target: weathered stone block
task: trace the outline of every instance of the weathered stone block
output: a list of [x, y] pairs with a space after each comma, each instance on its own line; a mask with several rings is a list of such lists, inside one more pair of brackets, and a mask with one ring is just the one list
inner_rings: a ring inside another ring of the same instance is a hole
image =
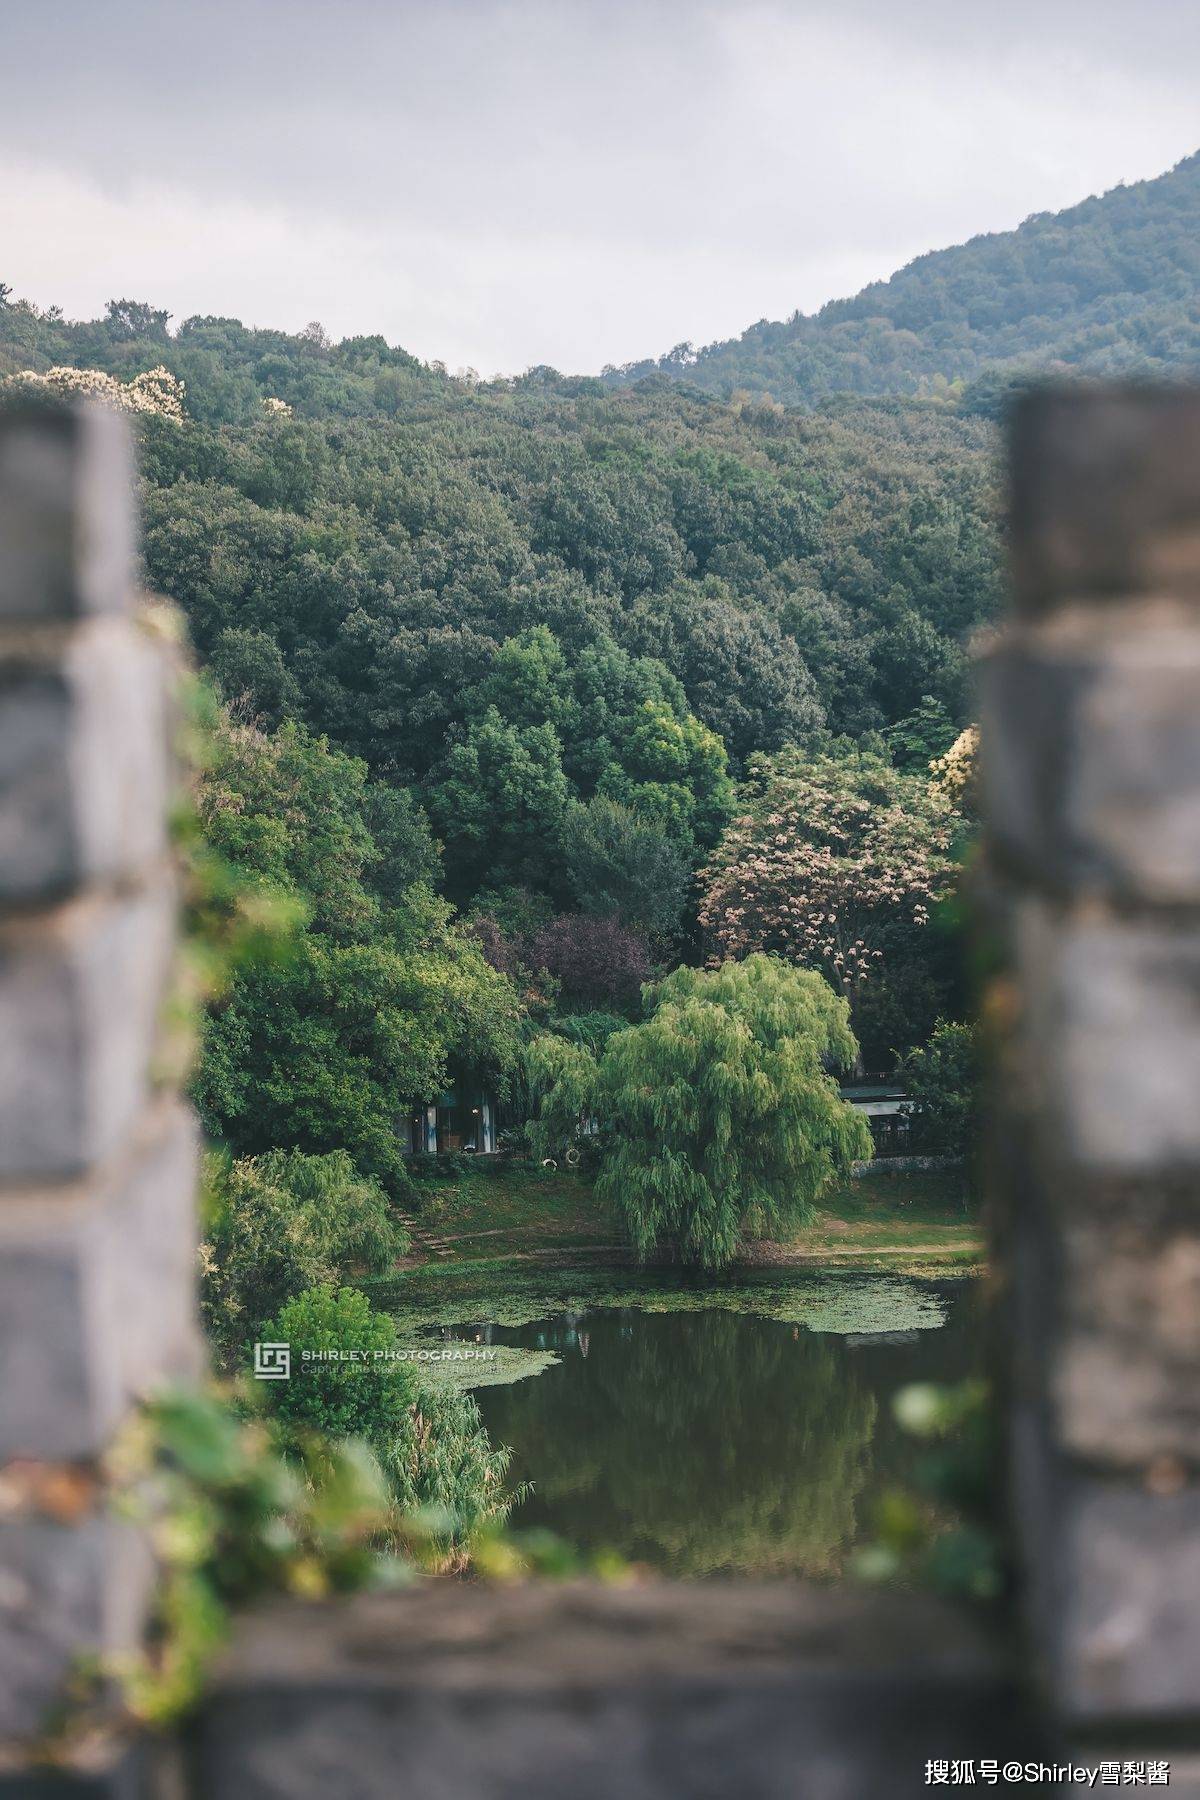
[[198, 1235], [195, 1202], [198, 1168], [199, 1133], [195, 1117], [188, 1108], [174, 1101], [163, 1106], [130, 1164], [128, 1175], [114, 1190], [111, 1225], [106, 1238], [111, 1301], [106, 1331], [118, 1341], [122, 1386], [127, 1396], [138, 1397], [162, 1383], [199, 1379], [206, 1361], [196, 1309]]
[[1048, 1446], [1094, 1463], [1146, 1472], [1200, 1460], [1200, 1240], [1192, 1183], [1123, 1183], [1029, 1170], [1009, 1242], [1013, 1292], [1012, 1384], [1022, 1397], [1039, 1401], [1046, 1413]]
[[1051, 1387], [1059, 1439], [1066, 1448], [1085, 1458], [1150, 1467], [1172, 1457], [1200, 1462], [1200, 1228], [1193, 1189], [1098, 1183], [1067, 1210], [1060, 1205], [1058, 1227], [1062, 1276], [1058, 1336], [1051, 1365]]
[[1020, 1513], [1032, 1584], [1030, 1589], [1047, 1676], [1057, 1712], [1068, 1724], [1098, 1719], [1152, 1721], [1194, 1716], [1200, 1711], [1200, 1613], [1194, 1599], [1200, 1588], [1200, 1490], [1192, 1483], [1173, 1491], [1153, 1491], [1136, 1478], [1101, 1476], [1055, 1466], [1043, 1448], [1037, 1446], [1020, 1471]]
[[0, 1463], [16, 1455], [52, 1460], [85, 1458], [101, 1452], [132, 1400], [162, 1382], [195, 1378], [203, 1364], [194, 1303], [196, 1128], [190, 1113], [174, 1103], [159, 1109], [129, 1154], [93, 1178], [91, 1186], [0, 1195], [0, 1429]]
[[0, 651], [0, 899], [23, 901], [65, 893], [86, 883], [128, 874], [165, 853], [171, 770], [166, 662], [158, 646], [131, 622], [112, 620], [92, 623], [57, 645], [34, 636], [28, 645]]
[[1200, 1167], [1200, 1109], [1195, 1098], [1200, 1082], [1200, 940], [1187, 917], [1133, 918], [1059, 910], [1038, 899], [1025, 899], [1014, 907], [1015, 973], [1023, 998], [1019, 1051], [1022, 1084], [1038, 1116], [1045, 1154], [1065, 1168], [1139, 1177]]
[[1015, 408], [1010, 437], [1012, 480], [1012, 569], [1018, 607], [1036, 612], [1067, 599], [1153, 593], [1200, 600], [1200, 393], [1195, 389], [1111, 387], [1045, 389], [1023, 396]]
[[134, 1649], [140, 1640], [154, 1577], [153, 1556], [142, 1534], [130, 1524], [103, 1514], [70, 1525], [31, 1515], [0, 1520], [0, 1665], [6, 1677], [0, 1687], [0, 1736], [18, 1739], [35, 1737], [59, 1696], [76, 1658], [87, 1653], [112, 1654]]
[[0, 925], [0, 1180], [69, 1175], [113, 1153], [130, 1130], [148, 1096], [150, 1068], [173, 960], [176, 906], [173, 882], [165, 873], [147, 887], [120, 896], [79, 901], [35, 917], [13, 917]]
[[127, 425], [115, 412], [99, 405], [60, 410], [30, 408], [0, 418], [0, 620], [48, 620], [122, 611], [131, 603], [133, 556], [132, 459]]
[[1171, 620], [1122, 610], [1106, 625], [1092, 613], [1067, 632], [1044, 628], [1011, 638], [984, 659], [979, 682], [983, 790], [993, 851], [1036, 887], [1167, 903], [1200, 901], [1200, 631]]

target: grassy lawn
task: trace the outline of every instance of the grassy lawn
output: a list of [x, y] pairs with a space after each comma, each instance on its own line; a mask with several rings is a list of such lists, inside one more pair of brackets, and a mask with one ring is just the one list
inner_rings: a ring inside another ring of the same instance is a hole
[[953, 1271], [977, 1267], [983, 1259], [983, 1244], [977, 1207], [967, 1198], [960, 1170], [866, 1175], [846, 1182], [824, 1199], [813, 1222], [799, 1230], [779, 1248], [790, 1256], [840, 1265], [852, 1263], [855, 1267]]
[[[589, 1178], [568, 1172], [547, 1172], [524, 1165], [486, 1163], [457, 1176], [420, 1181], [412, 1213], [417, 1226], [413, 1261], [442, 1264], [481, 1264], [551, 1255], [612, 1253], [614, 1260], [621, 1242], [621, 1231], [595, 1196]], [[815, 1220], [784, 1242], [751, 1245], [747, 1261], [906, 1270], [915, 1273], [964, 1272], [981, 1264], [983, 1247], [975, 1209], [965, 1202], [962, 1177], [956, 1170], [866, 1176], [849, 1181], [826, 1197]]]
[[424, 1180], [417, 1185], [417, 1204], [413, 1210], [423, 1240], [446, 1260], [473, 1260], [543, 1249], [568, 1249], [587, 1245], [620, 1243], [619, 1232], [595, 1196], [589, 1179], [570, 1172], [550, 1172], [516, 1163], [499, 1165], [488, 1163], [459, 1176]]

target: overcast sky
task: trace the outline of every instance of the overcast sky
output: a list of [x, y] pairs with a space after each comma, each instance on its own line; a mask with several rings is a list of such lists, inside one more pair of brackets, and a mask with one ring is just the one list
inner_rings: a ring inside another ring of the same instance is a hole
[[1200, 5], [1180, 0], [712, 0], [335, 0], [0, 0], [0, 274], [20, 295], [90, 317], [113, 295], [293, 329], [319, 318], [333, 335], [380, 332], [419, 355], [490, 375], [544, 362], [577, 372], [735, 334], [749, 324], [853, 292], [918, 254], [1162, 171], [1200, 146]]

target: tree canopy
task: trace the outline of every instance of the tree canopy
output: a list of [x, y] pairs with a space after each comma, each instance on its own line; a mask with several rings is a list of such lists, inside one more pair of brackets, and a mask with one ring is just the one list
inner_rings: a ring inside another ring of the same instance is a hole
[[243, 1347], [275, 1309], [305, 1288], [336, 1283], [343, 1274], [386, 1271], [407, 1247], [408, 1237], [396, 1222], [378, 1182], [358, 1176], [346, 1150], [318, 1157], [274, 1149], [259, 1157], [234, 1161], [211, 1156], [207, 1173], [207, 1217], [201, 1252], [201, 1308], [209, 1335], [224, 1354]]
[[711, 971], [680, 968], [655, 989], [646, 1021], [610, 1037], [599, 1065], [595, 1102], [607, 1139], [597, 1188], [618, 1214], [639, 1256], [667, 1249], [686, 1262], [717, 1269], [732, 1260], [745, 1234], [785, 1231], [810, 1217], [815, 1200], [852, 1159], [870, 1155], [870, 1135], [861, 1117], [842, 1099], [830, 1070], [851, 1066], [857, 1053], [845, 1001], [815, 972], [792, 968], [772, 957], [756, 955]]
[[526, 1069], [539, 1112], [533, 1135], [537, 1153], [557, 1157], [579, 1148], [589, 1130], [597, 1131], [601, 1166], [597, 1185], [641, 1259], [659, 1251], [710, 1269], [730, 1262], [747, 1234], [786, 1230], [805, 1221], [824, 1188], [856, 1158], [870, 1156], [870, 1135], [860, 1115], [842, 1100], [832, 1071], [851, 1066], [857, 1054], [846, 1001], [819, 975], [760, 953], [711, 971], [682, 967], [646, 991], [643, 1021], [591, 1037], [543, 1034], [530, 1045]]
[[[822, 972], [869, 1024], [870, 1051], [886, 1059], [904, 1043], [879, 1040], [879, 989], [901, 983], [914, 967], [927, 978], [937, 975], [934, 947], [926, 944], [932, 909], [950, 890], [955, 872], [952, 851], [959, 818], [935, 784], [898, 770], [879, 752], [844, 747], [809, 760], [794, 749], [755, 761], [742, 796], [743, 807], [700, 876], [700, 922], [714, 957], [733, 957], [764, 950]], [[937, 1012], [936, 980], [922, 1002], [909, 981], [904, 1002], [915, 1034], [931, 1004], [927, 1030]]]
[[[501, 1087], [518, 1060], [521, 1003], [510, 981], [487, 962], [477, 940], [453, 921], [451, 910], [422, 876], [432, 857], [426, 826], [416, 812], [390, 803], [374, 808], [366, 767], [290, 722], [272, 734], [223, 717], [199, 792], [199, 813], [210, 843], [244, 877], [296, 897], [306, 920], [285, 958], [247, 964], [208, 1018], [196, 1099], [208, 1128], [241, 1156], [286, 1147], [319, 1154], [346, 1150], [360, 1170], [394, 1191], [405, 1183], [396, 1119], [406, 1105], [442, 1091], [456, 1062], [484, 1071]], [[400, 886], [405, 873], [420, 877]]]
[[[682, 381], [688, 356], [665, 377], [614, 383], [539, 370], [506, 382], [452, 377], [380, 339], [251, 329], [230, 318], [170, 319], [158, 305], [122, 297], [98, 320], [71, 321], [8, 295], [0, 306], [0, 379], [60, 371], [125, 396], [139, 437], [145, 582], [181, 605], [197, 652], [228, 709], [200, 793], [201, 820], [217, 853], [262, 893], [284, 894], [303, 917], [289, 956], [241, 967], [210, 1015], [196, 1093], [207, 1129], [241, 1159], [279, 1148], [320, 1156], [343, 1150], [392, 1196], [406, 1184], [396, 1119], [466, 1067], [504, 1092], [531, 1031], [578, 1017], [637, 1018], [640, 988], [679, 963], [768, 949], [821, 970], [851, 995], [856, 1031], [872, 1064], [906, 1050], [958, 1004], [939, 940], [917, 920], [945, 867], [944, 817], [924, 790], [969, 723], [965, 680], [971, 635], [993, 617], [1002, 587], [992, 408], [967, 398], [832, 400], [807, 413]], [[841, 907], [827, 955], [806, 947], [789, 879], [805, 878], [809, 923]], [[856, 840], [834, 845], [827, 814], [863, 800], [881, 816]], [[855, 923], [883, 973], [845, 986], [847, 945], [834, 940]], [[764, 785], [779, 785], [787, 848], [761, 837]], [[871, 782], [831, 796], [832, 772], [857, 758]]]

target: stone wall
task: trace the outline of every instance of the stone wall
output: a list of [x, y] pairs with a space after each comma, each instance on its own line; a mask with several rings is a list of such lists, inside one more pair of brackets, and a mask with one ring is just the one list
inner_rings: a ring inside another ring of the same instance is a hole
[[1011, 435], [1013, 615], [980, 671], [989, 896], [1006, 963], [987, 1000], [1001, 1046], [1001, 1099], [993, 1161], [1001, 1197], [997, 1229], [1012, 1321], [1008, 1367], [1015, 1535], [1035, 1656], [1057, 1714], [1075, 1733], [1130, 1734], [1172, 1726], [1200, 1741], [1200, 697], [1200, 393], [1079, 388], [1033, 394], [1021, 404]]
[[138, 1644], [154, 1569], [144, 1543], [104, 1511], [96, 1465], [138, 1394], [160, 1380], [194, 1377], [203, 1361], [195, 1313], [195, 1128], [188, 1110], [153, 1075], [175, 951], [176, 884], [166, 826], [174, 773], [170, 655], [140, 615], [133, 584], [129, 442], [122, 420], [102, 410], [0, 417], [0, 1740], [35, 1735], [79, 1651], [115, 1651]]

